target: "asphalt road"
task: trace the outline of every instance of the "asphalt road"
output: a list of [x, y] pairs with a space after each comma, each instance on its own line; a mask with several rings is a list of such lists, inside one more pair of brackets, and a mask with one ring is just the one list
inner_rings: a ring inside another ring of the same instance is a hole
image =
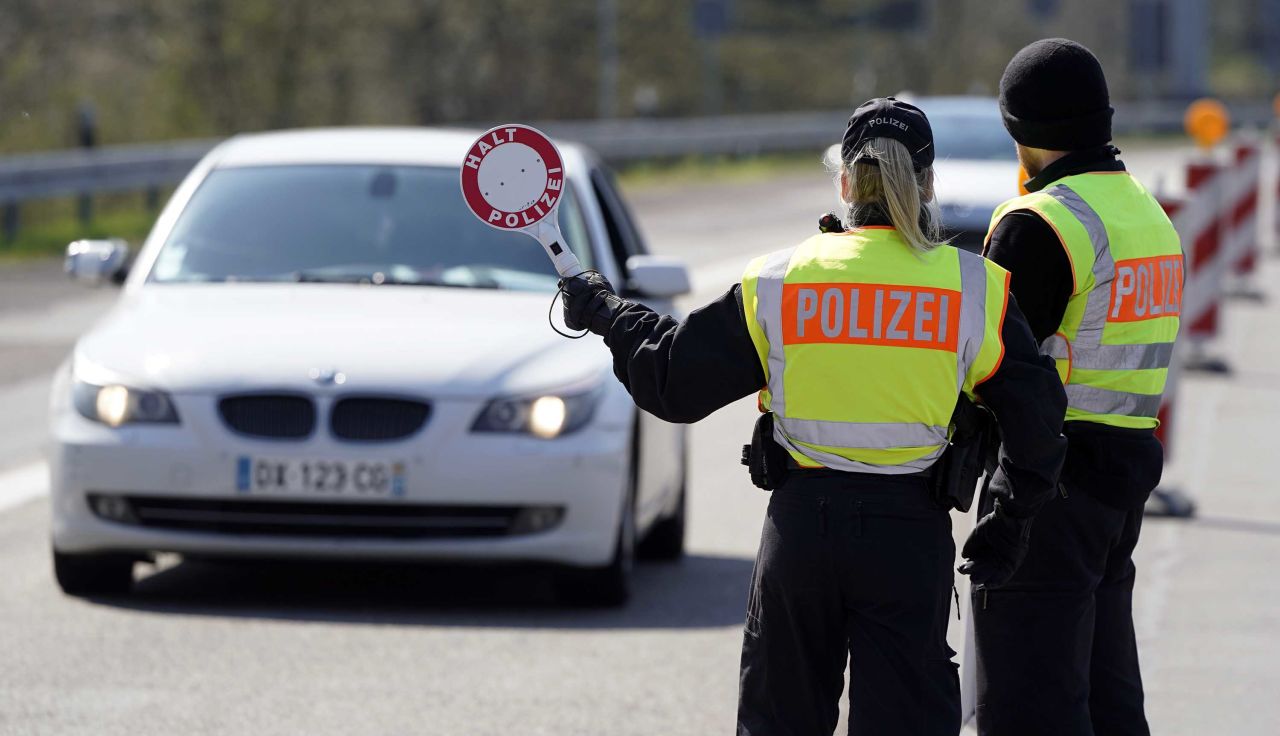
[[[46, 530], [48, 510], [37, 467], [48, 375], [75, 338], [111, 300], [114, 292], [75, 289], [58, 280], [48, 265], [0, 272], [0, 653], [0, 734], [706, 734], [732, 731], [743, 608], [765, 500], [736, 461], [755, 410], [747, 399], [694, 426], [692, 435], [690, 555], [681, 563], [641, 565], [633, 603], [621, 610], [581, 610], [556, 606], [543, 576], [519, 570], [427, 569], [374, 566], [224, 566], [163, 560], [128, 598], [88, 601], [63, 597], [50, 577]], [[1157, 734], [1273, 734], [1280, 715], [1277, 621], [1280, 587], [1268, 574], [1280, 549], [1280, 498], [1256, 458], [1269, 452], [1268, 421], [1280, 414], [1279, 374], [1251, 368], [1231, 380], [1190, 378], [1175, 441], [1181, 449], [1169, 476], [1203, 493], [1204, 518], [1195, 524], [1149, 522], [1139, 554], [1137, 618]], [[692, 185], [632, 193], [643, 226], [656, 251], [684, 256], [697, 270], [694, 306], [728, 287], [749, 256], [793, 243], [812, 231], [816, 215], [832, 202], [830, 183], [816, 166], [814, 172], [728, 186]], [[1280, 354], [1268, 308], [1251, 304], [1229, 312], [1229, 339], [1216, 347], [1247, 365], [1276, 365]], [[1162, 167], [1182, 154], [1164, 150], [1150, 158]], [[1270, 340], [1246, 339], [1266, 327]]]

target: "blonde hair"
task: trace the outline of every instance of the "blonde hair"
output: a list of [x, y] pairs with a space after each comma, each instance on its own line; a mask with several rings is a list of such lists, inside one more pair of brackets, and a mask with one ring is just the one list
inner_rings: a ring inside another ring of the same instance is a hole
[[847, 227], [864, 219], [868, 210], [875, 208], [880, 210], [909, 245], [920, 252], [930, 251], [943, 242], [939, 212], [934, 196], [934, 173], [931, 167], [915, 172], [910, 153], [902, 143], [888, 138], [872, 138], [839, 165], [839, 176], [848, 176], [852, 201], [844, 200]]

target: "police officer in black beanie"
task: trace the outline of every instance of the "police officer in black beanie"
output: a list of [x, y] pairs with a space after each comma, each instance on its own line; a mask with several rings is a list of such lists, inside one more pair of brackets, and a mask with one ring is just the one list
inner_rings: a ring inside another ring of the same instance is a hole
[[999, 104], [1005, 125], [1010, 134], [1023, 148], [1022, 153], [1035, 149], [1063, 152], [1083, 151], [1110, 146], [1113, 111], [1103, 70], [1099, 62], [1086, 47], [1065, 39], [1046, 39], [1024, 47], [1009, 63], [1000, 82]]
[[1160, 479], [1164, 453], [1153, 432], [1178, 321], [1176, 302], [1155, 313], [1144, 299], [1137, 311], [1127, 309], [1123, 288], [1111, 288], [1127, 263], [1158, 263], [1180, 292], [1182, 267], [1177, 235], [1156, 201], [1128, 174], [1111, 142], [1112, 109], [1102, 66], [1087, 48], [1066, 39], [1045, 39], [1027, 46], [1011, 60], [1000, 82], [1000, 110], [1028, 176], [1027, 193], [996, 209], [984, 254], [1012, 273], [1011, 290], [1026, 316], [1042, 352], [1055, 358], [1069, 398], [1064, 430], [1069, 446], [1057, 496], [1040, 510], [1031, 529], [1028, 555], [1010, 581], [997, 587], [974, 586], [979, 732], [983, 736], [1145, 736], [1149, 733], [1132, 619], [1133, 561], [1145, 501]]

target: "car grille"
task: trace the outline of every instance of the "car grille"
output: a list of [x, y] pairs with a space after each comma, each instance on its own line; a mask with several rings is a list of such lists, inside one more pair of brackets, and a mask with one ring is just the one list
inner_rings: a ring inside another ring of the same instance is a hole
[[351, 397], [336, 401], [330, 416], [330, 427], [334, 436], [345, 440], [366, 441], [383, 441], [400, 439], [410, 436], [422, 428], [430, 413], [430, 405], [423, 402], [401, 399], [362, 397]]
[[[507, 536], [544, 531], [558, 524], [563, 516], [563, 507], [491, 506], [434, 504], [430, 505], [275, 501], [263, 500], [218, 500], [149, 496], [123, 496], [90, 494], [89, 505], [96, 515], [110, 521], [160, 529], [246, 535], [364, 538], [466, 538]], [[121, 509], [121, 499], [128, 505]]]
[[226, 396], [219, 401], [219, 412], [226, 425], [237, 433], [250, 436], [275, 439], [300, 439], [308, 436], [313, 432], [316, 421], [316, 410], [311, 398], [294, 395], [256, 395]]

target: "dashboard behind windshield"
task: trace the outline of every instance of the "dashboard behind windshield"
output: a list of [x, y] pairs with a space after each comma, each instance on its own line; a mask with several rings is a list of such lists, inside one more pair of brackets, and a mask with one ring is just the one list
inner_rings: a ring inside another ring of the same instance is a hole
[[[220, 169], [210, 173], [189, 201], [159, 253], [148, 280], [156, 283], [237, 281], [356, 282], [534, 290], [555, 290], [558, 276], [539, 243], [525, 234], [495, 230], [476, 219], [464, 205], [456, 168], [440, 167], [354, 165], [287, 165]], [[559, 208], [559, 221], [566, 243], [585, 267], [593, 262], [584, 216], [570, 184]]]

